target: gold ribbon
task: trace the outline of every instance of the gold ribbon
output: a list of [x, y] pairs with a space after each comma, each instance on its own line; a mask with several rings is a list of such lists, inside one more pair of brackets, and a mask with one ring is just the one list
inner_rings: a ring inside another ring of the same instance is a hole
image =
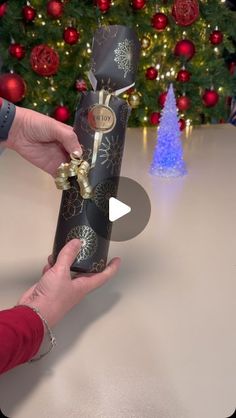
[[[89, 182], [88, 176], [91, 169], [94, 168], [97, 160], [98, 153], [102, 140], [103, 136], [103, 132], [96, 130], [94, 136], [94, 140], [92, 158], [91, 165], [86, 161], [77, 157], [74, 153], [70, 154], [71, 159], [70, 163], [62, 163], [57, 170], [55, 181], [57, 188], [61, 190], [68, 190], [72, 187], [68, 178], [77, 176], [77, 181], [79, 185], [82, 198], [87, 199], [91, 198], [93, 193], [92, 188]], [[108, 107], [112, 95], [111, 93], [107, 94], [104, 101], [104, 90], [99, 90], [99, 105], [104, 105]]]

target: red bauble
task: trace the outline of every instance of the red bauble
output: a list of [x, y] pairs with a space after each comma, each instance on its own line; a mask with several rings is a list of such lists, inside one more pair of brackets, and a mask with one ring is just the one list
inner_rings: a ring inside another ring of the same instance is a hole
[[16, 43], [12, 43], [9, 48], [9, 52], [11, 56], [18, 59], [19, 60], [23, 59], [25, 55], [25, 47], [23, 45]]
[[62, 2], [59, 0], [49, 0], [47, 4], [47, 12], [49, 16], [55, 19], [57, 19], [61, 17], [62, 16], [64, 7]]
[[236, 62], [230, 62], [229, 66], [229, 70], [231, 75], [235, 75], [236, 71]]
[[149, 120], [152, 125], [158, 125], [160, 123], [161, 113], [159, 112], [152, 112], [150, 115]]
[[178, 120], [180, 130], [183, 131], [186, 127], [186, 123], [184, 119], [182, 118], [180, 118], [179, 121]]
[[36, 46], [32, 49], [30, 59], [31, 66], [33, 70], [33, 71], [42, 76], [50, 76], [56, 74], [58, 70], [59, 64], [59, 57], [56, 51], [52, 48], [46, 45], [42, 44], [37, 46]]
[[61, 122], [67, 122], [70, 117], [70, 112], [68, 107], [63, 105], [60, 105], [54, 110], [53, 117], [57, 120]]
[[178, 57], [184, 58], [187, 60], [189, 60], [194, 56], [195, 52], [195, 47], [194, 43], [191, 40], [183, 39], [180, 41], [178, 41], [176, 45], [174, 50], [174, 54]]
[[7, 2], [6, 2], [0, 5], [0, 18], [6, 13], [7, 7]]
[[22, 11], [23, 17], [26, 22], [31, 22], [35, 19], [36, 15], [36, 9], [31, 6], [26, 5], [26, 6], [23, 7]]
[[80, 36], [80, 34], [77, 30], [77, 29], [73, 27], [69, 27], [64, 30], [63, 37], [65, 42], [70, 45], [73, 45], [77, 43]]
[[144, 7], [146, 4], [146, 0], [133, 0], [132, 3], [132, 5], [133, 9], [138, 10], [144, 8]]
[[163, 13], [162, 13], [159, 12], [154, 14], [151, 20], [152, 25], [156, 30], [161, 31], [165, 29], [168, 24], [168, 17]]
[[145, 75], [147, 79], [152, 80], [156, 79], [156, 78], [158, 74], [158, 72], [156, 68], [152, 66], [148, 68], [147, 69]]
[[11, 102], [15, 103], [19, 102], [24, 98], [26, 91], [26, 86], [25, 82], [22, 77], [15, 73], [6, 73], [1, 75], [0, 76], [0, 97], [1, 97]]
[[206, 107], [213, 107], [218, 103], [219, 97], [218, 93], [214, 90], [208, 90], [206, 89], [202, 96], [202, 98], [203, 102]]
[[161, 107], [164, 107], [167, 95], [167, 92], [162, 92], [159, 96], [158, 101]]
[[106, 13], [110, 8], [111, 0], [97, 0], [97, 6], [102, 13]]
[[199, 7], [198, 0], [175, 0], [172, 10], [172, 14], [177, 24], [181, 26], [188, 26], [192, 24], [198, 19], [199, 15]]
[[79, 80], [76, 80], [75, 87], [78, 92], [82, 92], [87, 90], [87, 85], [85, 81], [86, 80], [81, 79], [77, 79]]
[[184, 83], [189, 81], [191, 76], [190, 72], [185, 69], [180, 69], [178, 73], [176, 79], [178, 81]]
[[223, 39], [223, 34], [222, 32], [218, 30], [214, 30], [210, 35], [209, 39], [213, 46], [214, 45], [220, 45], [218, 44], [222, 43]]
[[176, 102], [177, 106], [180, 111], [185, 111], [189, 109], [191, 102], [189, 98], [186, 96], [184, 95], [177, 98]]

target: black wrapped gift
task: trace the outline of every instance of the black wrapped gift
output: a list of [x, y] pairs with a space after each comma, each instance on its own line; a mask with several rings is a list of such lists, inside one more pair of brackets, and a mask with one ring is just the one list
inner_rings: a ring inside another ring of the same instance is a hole
[[82, 161], [72, 154], [70, 163], [62, 164], [58, 169], [56, 181], [57, 187], [63, 191], [53, 251], [54, 262], [59, 252], [68, 241], [74, 238], [81, 238], [81, 248], [79, 253], [71, 267], [71, 271], [82, 272], [102, 271], [106, 266], [111, 230], [111, 223], [109, 219], [109, 200], [111, 196], [116, 197], [125, 139], [125, 133], [130, 110], [126, 101], [116, 96], [134, 85], [140, 50], [140, 45], [137, 37], [132, 29], [124, 26], [114, 25], [106, 27], [101, 27], [96, 31], [93, 42], [91, 64], [89, 76], [94, 91], [84, 92], [77, 108], [74, 125], [74, 129], [78, 137], [83, 150]]

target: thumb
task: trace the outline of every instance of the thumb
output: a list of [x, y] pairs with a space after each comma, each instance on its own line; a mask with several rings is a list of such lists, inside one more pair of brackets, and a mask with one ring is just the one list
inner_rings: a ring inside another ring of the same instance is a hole
[[74, 239], [70, 241], [62, 248], [57, 258], [57, 260], [54, 266], [54, 269], [65, 270], [69, 270], [71, 266], [79, 252], [81, 245], [80, 240], [78, 239]]
[[79, 153], [79, 158], [82, 154], [82, 150], [78, 140], [78, 138], [72, 127], [56, 121], [54, 121], [53, 127], [53, 131], [51, 134], [53, 139], [57, 140], [64, 148], [67, 152], [69, 154], [76, 151]]

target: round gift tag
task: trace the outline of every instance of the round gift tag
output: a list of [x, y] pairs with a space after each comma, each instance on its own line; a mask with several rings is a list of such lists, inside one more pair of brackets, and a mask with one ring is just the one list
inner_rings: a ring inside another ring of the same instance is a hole
[[88, 111], [88, 122], [90, 127], [95, 131], [101, 132], [104, 133], [109, 132], [115, 127], [116, 123], [116, 116], [113, 110], [108, 106], [98, 104], [94, 106]]

